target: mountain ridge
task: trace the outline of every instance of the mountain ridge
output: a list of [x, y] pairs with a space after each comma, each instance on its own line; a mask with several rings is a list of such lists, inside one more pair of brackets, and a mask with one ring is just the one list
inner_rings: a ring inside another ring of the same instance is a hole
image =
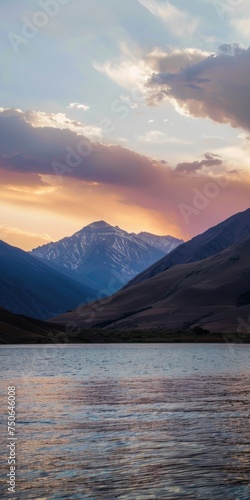
[[[30, 254], [44, 261], [52, 267], [61, 271], [81, 281], [81, 277], [89, 284], [101, 291], [105, 290], [105, 293], [110, 294], [122, 287], [140, 272], [164, 256], [166, 252], [144, 240], [134, 233], [129, 233], [117, 226], [112, 226], [102, 220], [91, 223], [69, 237], [65, 237], [57, 242], [52, 242], [32, 250]], [[165, 245], [177, 246], [181, 241], [174, 238], [169, 237]], [[151, 235], [154, 238], [165, 238]]]

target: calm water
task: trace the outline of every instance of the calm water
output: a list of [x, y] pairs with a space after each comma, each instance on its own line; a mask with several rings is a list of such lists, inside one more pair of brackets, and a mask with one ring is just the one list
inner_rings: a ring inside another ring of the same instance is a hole
[[1, 410], [5, 414], [7, 385], [15, 385], [17, 394], [17, 436], [18, 476], [15, 496], [7, 495], [6, 478], [7, 469], [6, 460], [6, 417], [1, 417], [1, 477], [0, 498], [49, 500], [56, 499], [99, 499], [112, 500], [153, 499], [250, 500], [250, 346], [204, 345], [100, 345], [90, 346], [26, 348], [0, 348], [1, 384]]

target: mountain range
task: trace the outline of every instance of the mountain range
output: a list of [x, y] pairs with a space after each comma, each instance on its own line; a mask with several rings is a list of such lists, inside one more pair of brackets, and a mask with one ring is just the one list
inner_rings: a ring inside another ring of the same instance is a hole
[[80, 304], [95, 301], [100, 295], [110, 295], [151, 264], [155, 262], [165, 254], [158, 246], [166, 249], [181, 243], [181, 241], [171, 237], [158, 237], [147, 233], [147, 238], [153, 237], [155, 246], [149, 244], [139, 237], [125, 232], [117, 227], [113, 227], [103, 221], [91, 224], [69, 238], [65, 238], [57, 243], [51, 243], [31, 252], [26, 252], [0, 241], [0, 306], [13, 313], [44, 320], [76, 307]]
[[159, 236], [146, 232], [141, 232], [137, 234], [133, 233], [138, 238], [142, 240], [155, 248], [157, 248], [162, 251], [166, 255], [183, 243], [183, 240], [175, 238], [171, 236]]
[[45, 263], [75, 279], [96, 289], [102, 294], [109, 295], [119, 289], [141, 272], [163, 257], [171, 250], [184, 241], [168, 236], [158, 236], [147, 233], [128, 233], [117, 226], [113, 227], [104, 221], [99, 221], [88, 225], [70, 237], [65, 238], [57, 242], [53, 242], [34, 249], [31, 254]]
[[[113, 227], [103, 221], [93, 223], [73, 235], [55, 243], [51, 243], [28, 253], [0, 241], [0, 286], [1, 328], [4, 332], [8, 325], [15, 325], [17, 333], [24, 329], [29, 334], [35, 321], [52, 318], [57, 334], [68, 323], [72, 322], [83, 330], [121, 331], [192, 331], [197, 328], [205, 331], [234, 333], [240, 329], [250, 332], [250, 209], [231, 217], [185, 243], [168, 236], [156, 236], [149, 233], [130, 234], [117, 227]], [[35, 323], [35, 331], [44, 339], [52, 326]], [[166, 255], [172, 246], [176, 247]], [[79, 304], [82, 312], [79, 316]], [[10, 311], [18, 316], [11, 316]]]
[[115, 294], [105, 304], [101, 301], [90, 304], [81, 310], [81, 317], [74, 311], [55, 319], [58, 323], [73, 320], [80, 325], [119, 330], [144, 329], [178, 329], [187, 330], [198, 327], [211, 331], [236, 332], [242, 325], [248, 325], [248, 318], [250, 311], [250, 209], [244, 212], [237, 214], [187, 243], [180, 246], [150, 269], [138, 276], [135, 280], [122, 290]]

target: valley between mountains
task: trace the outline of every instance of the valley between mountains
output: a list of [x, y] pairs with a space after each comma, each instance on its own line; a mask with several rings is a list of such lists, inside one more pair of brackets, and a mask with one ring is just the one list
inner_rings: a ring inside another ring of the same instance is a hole
[[[250, 209], [235, 215], [186, 242], [167, 236], [158, 236], [147, 233], [130, 234], [117, 227], [113, 227], [103, 221], [94, 222], [74, 235], [38, 248], [29, 253], [0, 242], [0, 268], [1, 272], [0, 297], [1, 314], [3, 318], [1, 332], [6, 331], [6, 323], [20, 331], [20, 317], [25, 332], [33, 330], [28, 321], [42, 321], [35, 327], [44, 342], [46, 331], [66, 333], [67, 341], [96, 341], [107, 337], [110, 341], [127, 338], [136, 341], [141, 337], [150, 339], [173, 339], [176, 331], [190, 339], [194, 331], [206, 339], [215, 335], [230, 334], [245, 342], [250, 339]], [[46, 322], [42, 325], [44, 320], [50, 320], [49, 329]], [[126, 336], [128, 332], [133, 332], [134, 337]]]

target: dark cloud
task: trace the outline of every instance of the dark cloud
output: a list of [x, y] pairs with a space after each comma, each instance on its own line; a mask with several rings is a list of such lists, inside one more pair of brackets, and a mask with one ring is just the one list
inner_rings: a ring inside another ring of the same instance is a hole
[[[124, 147], [105, 145], [97, 142], [93, 143], [75, 132], [48, 127], [34, 127], [26, 121], [24, 114], [15, 112], [6, 114], [0, 113], [0, 158], [1, 200], [12, 205], [39, 209], [82, 218], [83, 211], [91, 213], [91, 219], [95, 217], [96, 210], [108, 219], [111, 213], [116, 212], [121, 217], [130, 213], [132, 218], [141, 217], [142, 211], [145, 219], [152, 218], [169, 232], [186, 237], [196, 234], [233, 213], [245, 209], [249, 204], [249, 179], [243, 174], [240, 179], [230, 175], [230, 184], [221, 182], [227, 175], [224, 171], [221, 157], [207, 152], [200, 161], [180, 163], [175, 170], [168, 165], [138, 154]], [[204, 209], [194, 209], [189, 227], [179, 207], [184, 205], [192, 208], [198, 198], [203, 200]], [[55, 162], [65, 168], [61, 184], [55, 181], [56, 173], [53, 167]], [[83, 144], [87, 149], [88, 155], [79, 156], [79, 145]], [[217, 197], [210, 200], [210, 187]], [[215, 170], [207, 173], [207, 167]], [[188, 175], [191, 171], [197, 175]]]
[[234, 127], [241, 127], [250, 131], [250, 101], [249, 97], [250, 79], [250, 48], [244, 49], [235, 44], [232, 45], [226, 44], [220, 47], [221, 52], [217, 55], [213, 54], [198, 62], [190, 62], [174, 73], [165, 71], [153, 74], [147, 86], [151, 89], [151, 95], [149, 98], [149, 104], [155, 105], [164, 99], [174, 100], [188, 113], [196, 117], [208, 117], [217, 122], [222, 123], [229, 123]]
[[78, 135], [74, 132], [67, 129], [63, 130], [50, 127], [35, 127], [26, 121], [28, 113], [21, 113], [14, 110], [0, 113], [0, 165], [1, 169], [23, 173], [47, 175], [64, 175], [87, 181], [97, 182], [114, 185], [135, 186], [149, 186], [154, 175], [153, 166], [153, 161], [130, 150], [119, 146], [107, 146], [97, 142], [92, 144], [86, 137]]
[[210, 153], [206, 153], [205, 152], [204, 157], [205, 158], [200, 161], [188, 162], [183, 162], [178, 164], [175, 169], [175, 172], [181, 173], [185, 173], [189, 174], [191, 173], [195, 173], [205, 167], [210, 168], [219, 166], [223, 166], [223, 162], [218, 155]]

